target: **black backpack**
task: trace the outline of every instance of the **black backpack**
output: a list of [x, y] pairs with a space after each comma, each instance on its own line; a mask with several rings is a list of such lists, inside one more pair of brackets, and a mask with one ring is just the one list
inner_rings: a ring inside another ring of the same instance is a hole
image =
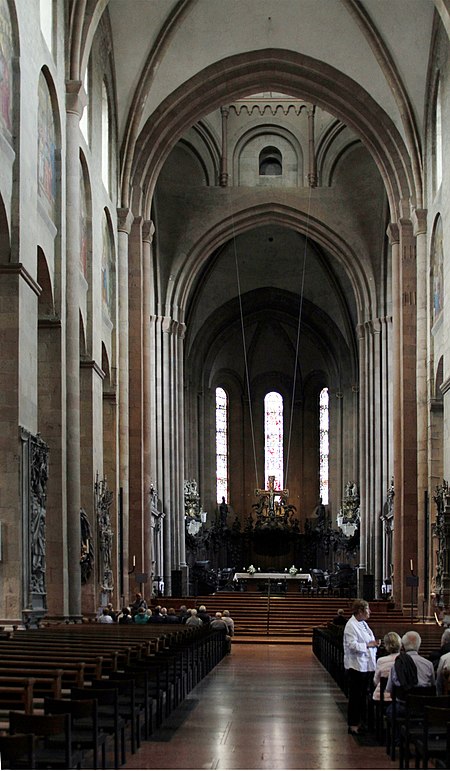
[[400, 652], [395, 660], [394, 665], [396, 674], [399, 682], [405, 692], [418, 685], [417, 667], [411, 656], [404, 652]]

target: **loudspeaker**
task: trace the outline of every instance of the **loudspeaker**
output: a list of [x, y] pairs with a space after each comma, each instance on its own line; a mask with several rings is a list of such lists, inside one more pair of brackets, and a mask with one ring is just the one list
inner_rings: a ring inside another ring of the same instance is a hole
[[178, 569], [179, 570], [172, 570], [171, 572], [172, 592], [172, 596], [177, 597], [182, 597], [182, 571]]
[[370, 601], [375, 599], [375, 580], [373, 574], [364, 574], [363, 577], [363, 599]]

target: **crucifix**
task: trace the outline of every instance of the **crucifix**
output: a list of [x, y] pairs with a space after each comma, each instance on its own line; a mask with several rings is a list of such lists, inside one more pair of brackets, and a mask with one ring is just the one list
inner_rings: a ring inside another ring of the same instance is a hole
[[287, 501], [289, 494], [289, 489], [279, 490], [274, 489], [275, 476], [268, 476], [268, 490], [255, 489], [255, 495], [263, 500], [266, 498], [268, 499], [268, 505], [269, 515], [275, 515], [275, 496], [279, 496], [283, 501]]

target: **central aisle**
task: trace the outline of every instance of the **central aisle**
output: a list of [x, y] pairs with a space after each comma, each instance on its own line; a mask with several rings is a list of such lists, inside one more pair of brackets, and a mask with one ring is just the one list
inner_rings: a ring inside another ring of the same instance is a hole
[[125, 768], [132, 769], [394, 769], [398, 765], [390, 761], [383, 747], [360, 746], [357, 739], [347, 734], [345, 711], [346, 698], [314, 656], [309, 646], [262, 644], [252, 645], [234, 644], [232, 651], [193, 691], [149, 742], [144, 742], [139, 751], [130, 758]]

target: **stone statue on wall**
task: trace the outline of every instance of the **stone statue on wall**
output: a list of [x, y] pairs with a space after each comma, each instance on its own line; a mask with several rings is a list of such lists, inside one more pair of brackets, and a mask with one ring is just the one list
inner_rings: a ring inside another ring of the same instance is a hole
[[94, 555], [93, 542], [90, 524], [86, 512], [82, 509], [80, 509], [80, 528], [81, 534], [80, 557], [81, 583], [86, 584], [91, 576], [94, 560]]
[[96, 497], [96, 508], [98, 527], [99, 559], [99, 580], [103, 591], [112, 591], [114, 587], [112, 564], [113, 536], [113, 531], [111, 526], [110, 507], [112, 503], [113, 495], [107, 488], [107, 484], [106, 480], [96, 481], [95, 487]]
[[45, 577], [46, 573], [46, 494], [48, 475], [48, 446], [38, 437], [30, 436], [30, 477], [29, 504], [30, 520], [29, 524], [31, 557], [30, 576], [30, 591], [35, 594], [45, 595], [46, 591]]

